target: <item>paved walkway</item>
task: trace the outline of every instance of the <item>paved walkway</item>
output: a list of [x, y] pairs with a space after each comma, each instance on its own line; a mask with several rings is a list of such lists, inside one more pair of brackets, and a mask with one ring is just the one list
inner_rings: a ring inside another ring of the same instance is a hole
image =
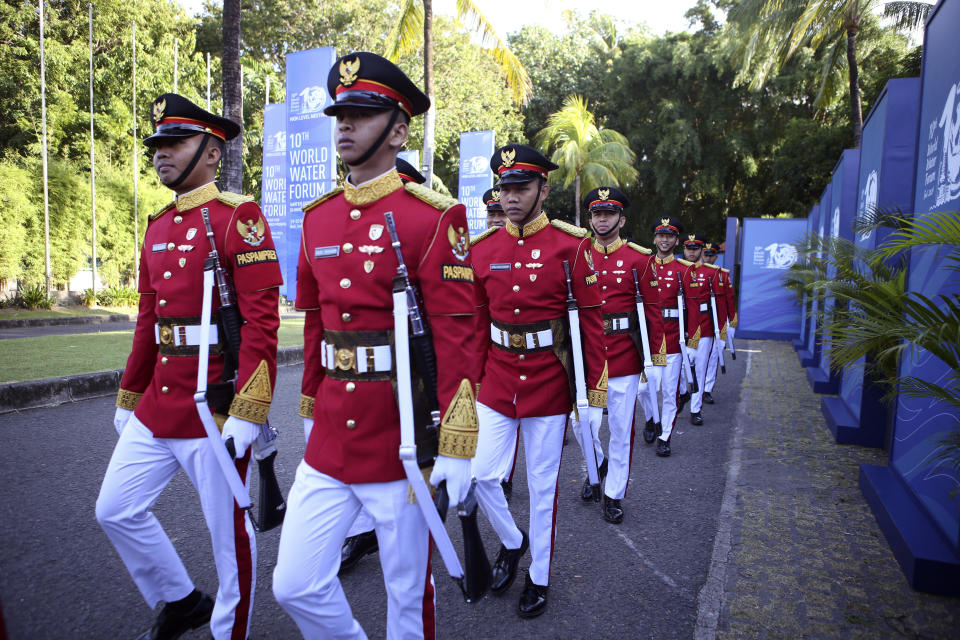
[[[857, 484], [860, 463], [887, 464], [885, 451], [836, 444], [819, 411], [820, 396], [812, 393], [794, 351], [787, 342], [741, 341], [743, 350], [754, 350], [741, 389], [741, 401], [735, 421], [728, 481], [711, 572], [701, 599], [699, 630], [710, 630], [704, 611], [704, 596], [710, 593], [712, 579], [723, 580], [723, 592], [716, 637], [725, 638], [960, 638], [960, 600], [915, 592], [908, 585]], [[728, 556], [721, 540], [726, 520], [730, 529]]]

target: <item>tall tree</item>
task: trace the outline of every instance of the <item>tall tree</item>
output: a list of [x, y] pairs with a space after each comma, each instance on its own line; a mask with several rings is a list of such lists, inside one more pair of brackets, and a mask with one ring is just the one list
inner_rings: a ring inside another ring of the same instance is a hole
[[552, 176], [566, 187], [574, 183], [574, 207], [576, 224], [580, 226], [580, 196], [582, 188], [588, 191], [600, 186], [625, 186], [636, 178], [638, 173], [634, 165], [636, 157], [625, 137], [614, 130], [598, 127], [582, 96], [569, 96], [561, 109], [550, 116], [547, 126], [537, 135], [536, 142], [545, 153], [553, 149], [551, 160], [560, 167]]
[[[423, 156], [428, 187], [432, 179], [435, 126], [435, 116], [433, 74], [433, 0], [404, 0], [401, 15], [387, 39], [385, 50], [386, 57], [395, 62], [423, 46], [424, 72], [424, 92], [431, 101], [431, 109], [425, 114]], [[481, 46], [490, 51], [502, 70], [513, 95], [514, 103], [523, 104], [529, 99], [532, 88], [528, 74], [516, 56], [479, 9], [474, 0], [457, 0], [457, 15], [481, 41]]]
[[[836, 69], [845, 59], [848, 75], [849, 114], [853, 137], [853, 146], [859, 147], [862, 133], [862, 110], [857, 53], [857, 38], [863, 23], [874, 14], [881, 0], [805, 0], [785, 3], [781, 0], [741, 0], [729, 12], [729, 20], [744, 27], [747, 34], [740, 49], [743, 61], [741, 79], [748, 80], [751, 89], [760, 89], [774, 75], [802, 48], [809, 47], [824, 54], [820, 98], [824, 96]], [[925, 2], [898, 1], [885, 4], [885, 14], [893, 19], [898, 28], [914, 28], [922, 22], [933, 5]]]
[[[240, 60], [241, 34], [241, 17], [240, 0], [224, 0], [222, 19], [223, 24], [222, 65], [223, 99], [223, 116], [235, 122], [242, 123], [242, 80]], [[242, 192], [243, 172], [243, 133], [241, 128], [241, 133], [234, 139], [226, 143], [226, 151], [221, 170], [221, 182], [227, 191]]]

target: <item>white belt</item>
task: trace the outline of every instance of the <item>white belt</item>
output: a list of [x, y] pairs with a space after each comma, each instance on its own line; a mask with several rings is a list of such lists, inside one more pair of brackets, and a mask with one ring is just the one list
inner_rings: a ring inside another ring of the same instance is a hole
[[[161, 341], [160, 327], [159, 323], [155, 325], [155, 340], [156, 344], [171, 344], [174, 346], [199, 346], [201, 343], [202, 330], [200, 325], [170, 325], [172, 330], [172, 339], [165, 341]], [[216, 325], [209, 326], [209, 344], [214, 345], [218, 344], [218, 330]]]
[[332, 345], [323, 340], [321, 344], [321, 361], [323, 366], [328, 369], [354, 370], [359, 373], [378, 372], [388, 372], [392, 370], [393, 358], [390, 345], [358, 346], [354, 349], [344, 348], [337, 349]]
[[663, 317], [668, 318], [679, 318], [679, 310], [676, 308], [665, 308], [667, 309], [662, 309], [663, 313]]
[[709, 307], [708, 303], [704, 302], [699, 304], [699, 311], [702, 312], [706, 312], [709, 308]]
[[611, 330], [615, 331], [620, 330], [629, 330], [629, 317], [624, 317], [622, 318], [614, 318], [610, 319], [611, 325], [610, 324]]
[[509, 348], [520, 348], [533, 349], [552, 346], [553, 342], [553, 335], [550, 329], [529, 333], [513, 333], [505, 331], [491, 324], [490, 328], [491, 340], [497, 344]]

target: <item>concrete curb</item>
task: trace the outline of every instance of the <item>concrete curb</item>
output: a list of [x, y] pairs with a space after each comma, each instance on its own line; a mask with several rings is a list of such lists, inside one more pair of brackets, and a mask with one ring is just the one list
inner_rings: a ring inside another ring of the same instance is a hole
[[0, 329], [31, 327], [60, 326], [116, 322], [129, 322], [137, 320], [135, 315], [115, 314], [107, 315], [71, 316], [44, 318], [18, 318], [0, 319]]
[[[12, 412], [57, 405], [65, 403], [117, 394], [124, 369], [15, 383], [0, 384], [0, 415]], [[280, 348], [277, 355], [277, 366], [297, 365], [303, 362], [303, 346]]]

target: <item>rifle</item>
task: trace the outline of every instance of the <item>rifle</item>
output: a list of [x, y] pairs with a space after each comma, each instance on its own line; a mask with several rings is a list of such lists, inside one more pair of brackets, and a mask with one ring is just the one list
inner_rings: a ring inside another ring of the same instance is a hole
[[[201, 208], [201, 215], [210, 244], [211, 250], [205, 262], [205, 272], [213, 272], [220, 303], [218, 314], [218, 325], [224, 340], [223, 351], [225, 357], [224, 374], [234, 386], [239, 360], [243, 320], [236, 302], [235, 290], [229, 273], [222, 267], [209, 217], [209, 208]], [[256, 531], [267, 531], [281, 524], [285, 515], [286, 505], [275, 474], [274, 464], [277, 453], [276, 439], [279, 432], [266, 421], [261, 427], [254, 445], [254, 457], [257, 461], [260, 478], [260, 496], [258, 518], [250, 516]], [[233, 459], [235, 452], [232, 439], [228, 439], [225, 446]]]
[[580, 331], [578, 305], [572, 289], [570, 265], [568, 260], [563, 260], [562, 264], [564, 269], [568, 294], [566, 301], [570, 328], [571, 348], [573, 357], [577, 414], [581, 430], [584, 453], [587, 465], [588, 478], [593, 491], [594, 501], [600, 501], [600, 481], [592, 430], [587, 414], [589, 405], [587, 399], [583, 357], [582, 342]]
[[[707, 279], [710, 290], [710, 298], [711, 314], [715, 337], [714, 340], [719, 342], [721, 329], [719, 326], [717, 309], [716, 304], [716, 298], [712, 282], [712, 278]], [[726, 374], [722, 345], [718, 345], [719, 366], [722, 374]]]
[[[477, 520], [478, 501], [476, 495], [477, 480], [474, 478], [467, 494], [463, 501], [457, 505], [457, 513], [461, 523], [464, 547], [464, 577], [461, 585], [465, 601], [470, 604], [481, 600], [490, 586], [491, 569], [479, 531]], [[442, 520], [445, 519], [450, 502], [445, 480], [437, 486], [435, 504]]]

